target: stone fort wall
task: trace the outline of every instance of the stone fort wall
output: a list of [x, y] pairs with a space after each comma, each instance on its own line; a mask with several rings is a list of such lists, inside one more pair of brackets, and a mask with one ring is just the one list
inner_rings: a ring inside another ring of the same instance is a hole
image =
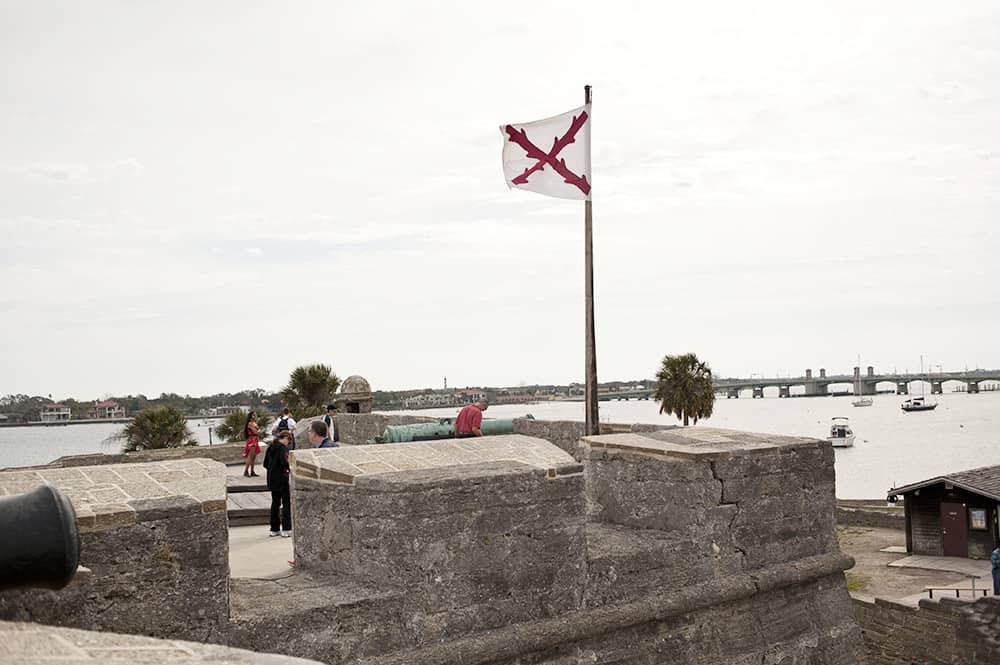
[[84, 533], [83, 564], [93, 571], [62, 591], [0, 593], [0, 618], [203, 641], [335, 663], [549, 663], [801, 663], [839, 665], [864, 663], [865, 655], [842, 572], [851, 562], [838, 549], [834, 534], [833, 453], [826, 442], [698, 428], [668, 429], [628, 427], [629, 432], [581, 438], [569, 424], [526, 421], [531, 432], [557, 439], [563, 446], [524, 433], [484, 438], [303, 450], [292, 453], [295, 573], [280, 580], [229, 580], [222, 464], [202, 460], [0, 473], [0, 486], [7, 495], [29, 490], [32, 483], [48, 482], [72, 491]]
[[24, 470], [0, 473], [0, 496], [24, 493], [44, 483], [61, 488], [74, 505], [81, 537], [81, 565], [88, 570], [62, 591], [34, 590], [0, 593], [0, 620], [31, 621], [86, 629], [143, 634], [200, 641], [217, 638], [229, 623], [229, 568], [224, 465], [210, 460], [195, 459], [155, 463]]
[[915, 607], [876, 598], [873, 602], [854, 600], [855, 611], [862, 627], [869, 665], [910, 665], [914, 663], [975, 665], [987, 665], [1000, 663], [1000, 597], [988, 596], [972, 602], [945, 597], [938, 599], [924, 599]]
[[[271, 644], [284, 632], [295, 655], [336, 663], [720, 663], [864, 663], [865, 657], [842, 572], [851, 562], [838, 549], [834, 533], [832, 449], [819, 441], [692, 429], [582, 437], [577, 460], [548, 441], [523, 435], [296, 452], [293, 498], [298, 522], [294, 548], [299, 578], [234, 585], [233, 635], [252, 644]], [[254, 615], [252, 603], [239, 600], [263, 595], [283, 599], [268, 621]]]

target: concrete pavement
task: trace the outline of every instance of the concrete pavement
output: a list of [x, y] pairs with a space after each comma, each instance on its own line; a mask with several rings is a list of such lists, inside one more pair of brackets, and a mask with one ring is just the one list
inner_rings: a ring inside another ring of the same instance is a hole
[[292, 569], [287, 562], [293, 558], [292, 538], [270, 537], [268, 525], [229, 527], [229, 544], [230, 576], [236, 578], [277, 579], [291, 574]]
[[[944, 557], [920, 555], [913, 555], [891, 562], [888, 566], [898, 568], [911, 568], [964, 574], [967, 579], [953, 584], [943, 584], [941, 590], [934, 589], [934, 598], [946, 596], [970, 599], [982, 597], [984, 588], [987, 594], [991, 594], [992, 586], [991, 563], [987, 560], [979, 560], [957, 557]], [[918, 605], [920, 599], [929, 598], [929, 593], [926, 591], [896, 600], [904, 604]]]

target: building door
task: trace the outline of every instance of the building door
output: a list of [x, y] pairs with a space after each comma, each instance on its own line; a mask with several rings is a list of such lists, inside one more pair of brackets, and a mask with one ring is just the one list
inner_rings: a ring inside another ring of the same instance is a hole
[[949, 503], [941, 502], [942, 537], [943, 551], [944, 556], [968, 557], [968, 530], [966, 508], [963, 503]]

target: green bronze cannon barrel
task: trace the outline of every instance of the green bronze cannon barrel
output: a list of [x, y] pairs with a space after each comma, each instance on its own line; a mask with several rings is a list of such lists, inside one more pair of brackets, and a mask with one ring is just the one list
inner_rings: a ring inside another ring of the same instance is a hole
[[[454, 438], [454, 418], [443, 418], [437, 423], [418, 423], [406, 425], [391, 425], [386, 427], [382, 435], [371, 443], [393, 443], [434, 440]], [[483, 419], [480, 431], [485, 435], [509, 434], [514, 432], [514, 419]], [[530, 413], [522, 418], [533, 418]]]
[[406, 425], [390, 425], [386, 427], [382, 435], [375, 441], [381, 443], [392, 443], [409, 442], [417, 440], [428, 440], [453, 438], [454, 430], [450, 420], [434, 423], [417, 423]]
[[[510, 434], [514, 432], [514, 419], [485, 419], [484, 417], [480, 428], [484, 436], [504, 434]], [[534, 419], [530, 414], [522, 418]]]

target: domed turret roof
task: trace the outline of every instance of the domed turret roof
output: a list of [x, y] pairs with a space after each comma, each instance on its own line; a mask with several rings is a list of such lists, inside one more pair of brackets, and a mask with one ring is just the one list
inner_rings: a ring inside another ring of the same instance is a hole
[[341, 385], [340, 390], [341, 394], [360, 393], [371, 393], [371, 388], [369, 382], [364, 378], [358, 375], [351, 375], [344, 380]]

